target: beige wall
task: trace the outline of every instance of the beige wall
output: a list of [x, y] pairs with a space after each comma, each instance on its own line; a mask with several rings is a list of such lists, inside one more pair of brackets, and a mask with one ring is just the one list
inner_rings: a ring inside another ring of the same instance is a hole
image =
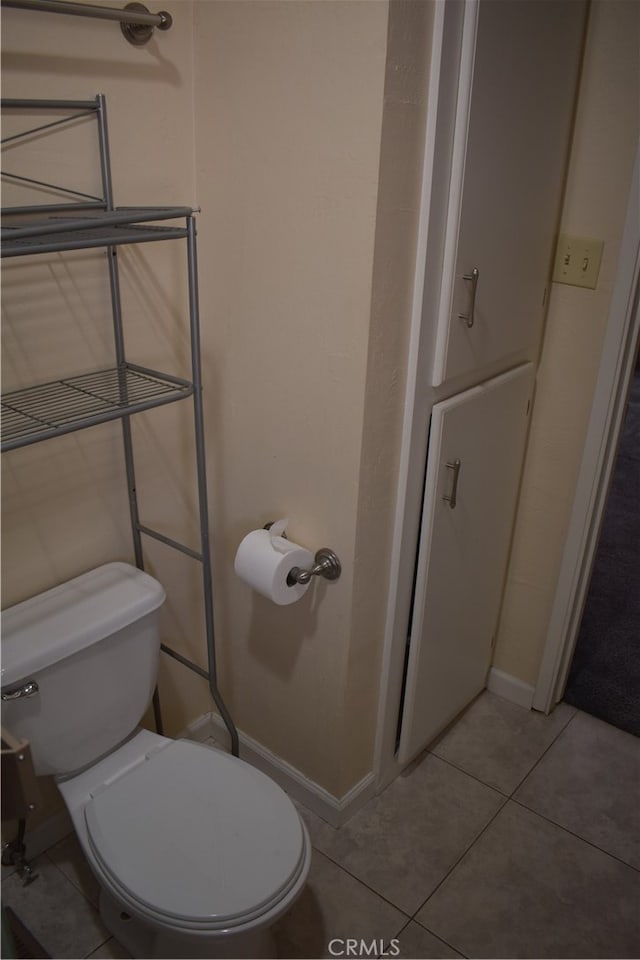
[[[203, 291], [206, 369], [218, 401], [213, 416], [220, 461], [213, 484], [214, 513], [221, 518], [215, 547], [219, 587], [225, 599], [219, 623], [224, 642], [224, 678], [242, 729], [339, 797], [371, 770], [395, 481], [395, 460], [402, 392], [402, 366], [417, 190], [415, 155], [430, 4], [392, 4], [388, 52], [386, 3], [250, 3], [197, 5], [195, 15], [195, 87], [198, 202], [204, 207], [199, 241], [209, 280]], [[253, 592], [233, 575], [232, 560], [238, 541], [251, 528], [285, 515], [290, 517], [290, 537], [310, 547], [332, 546], [343, 562], [343, 575], [337, 584], [317, 583], [295, 607], [277, 608]]]
[[640, 35], [640, 5], [634, 0], [592, 0], [576, 123], [561, 224], [561, 232], [600, 238], [606, 243], [596, 291], [558, 284], [552, 286], [525, 471], [494, 662], [494, 666], [530, 684], [536, 684], [573, 499], [600, 358], [625, 215], [638, 136], [640, 112], [640, 68], [638, 42]]
[[[388, 3], [199, 0], [174, 5], [174, 27], [141, 50], [127, 45], [113, 24], [3, 10], [3, 96], [107, 97], [116, 202], [198, 204], [204, 388], [220, 684], [239, 728], [335, 795], [341, 796], [371, 769], [402, 399], [421, 155], [422, 115], [431, 3]], [[605, 239], [605, 253], [597, 291], [553, 285], [524, 480], [494, 666], [535, 684], [558, 570], [605, 327], [638, 129], [638, 5], [632, 0], [594, 0], [561, 229]], [[132, 559], [118, 426], [108, 425], [3, 457], [3, 602], [6, 606], [107, 559]], [[110, 323], [103, 263], [93, 256], [8, 264], [3, 287], [3, 387], [103, 363], [110, 351]], [[169, 244], [120, 252], [130, 353], [138, 361], [185, 372], [187, 362], [184, 257]], [[139, 483], [145, 521], [191, 543], [197, 535], [190, 413], [185, 403], [136, 419]], [[310, 547], [333, 546], [344, 564], [337, 584], [317, 583], [296, 606], [278, 608], [254, 593], [232, 573], [235, 548], [247, 530], [287, 514], [290, 536]], [[200, 611], [199, 568], [155, 544], [148, 549], [148, 564], [168, 588], [164, 638], [198, 663], [207, 664]], [[212, 707], [205, 681], [163, 657], [160, 694], [168, 730], [173, 733]], [[73, 183], [78, 164], [61, 151], [55, 169]]]
[[[127, 45], [114, 25], [12, 10], [3, 11], [3, 96], [107, 97], [116, 201], [121, 204], [194, 203], [203, 209], [198, 221], [204, 392], [220, 685], [239, 728], [338, 797], [371, 769], [400, 417], [404, 354], [419, 170], [421, 115], [431, 4], [395, 3], [387, 59], [387, 2], [202, 2], [174, 4], [174, 27], [141, 50]], [[112, 424], [13, 453], [3, 461], [3, 602], [5, 606], [109, 559], [132, 559], [118, 426]], [[5, 386], [104, 363], [110, 351], [110, 323], [103, 263], [96, 254], [47, 259], [33, 266], [14, 260], [5, 285]], [[131, 359], [179, 372], [186, 370], [184, 252], [170, 244], [126, 249], [119, 253]], [[134, 418], [143, 521], [191, 543], [197, 532], [189, 404], [180, 404]], [[236, 547], [247, 530], [287, 514], [290, 537], [310, 547], [333, 546], [343, 562], [343, 576], [337, 584], [316, 583], [296, 606], [277, 607], [250, 590], [232, 572]], [[168, 589], [164, 639], [200, 664], [207, 664], [200, 611], [199, 567], [154, 543], [147, 564]], [[167, 730], [175, 732], [212, 707], [206, 682], [163, 656], [159, 688]], [[79, 164], [62, 156], [63, 174], [72, 183]]]
[[[335, 795], [341, 793], [345, 777], [342, 740], [345, 676], [350, 643], [360, 452], [362, 432], [387, 25], [387, 4], [267, 2], [197, 4], [195, 10], [195, 100], [198, 201], [203, 209], [200, 228], [200, 256], [208, 279], [202, 290], [205, 390], [216, 402], [208, 412], [215, 461], [211, 485], [217, 582], [224, 683], [239, 727]], [[277, 607], [235, 577], [232, 564], [237, 545], [248, 530], [283, 516], [290, 517], [289, 537], [313, 549], [331, 545], [343, 563], [343, 575], [337, 584], [316, 583], [295, 606]]]

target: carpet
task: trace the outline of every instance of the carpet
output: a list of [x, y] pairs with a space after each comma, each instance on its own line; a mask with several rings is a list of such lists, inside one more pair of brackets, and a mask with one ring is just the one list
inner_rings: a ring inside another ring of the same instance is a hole
[[564, 698], [566, 702], [621, 729], [640, 736], [640, 372], [636, 371], [631, 388], [586, 603]]

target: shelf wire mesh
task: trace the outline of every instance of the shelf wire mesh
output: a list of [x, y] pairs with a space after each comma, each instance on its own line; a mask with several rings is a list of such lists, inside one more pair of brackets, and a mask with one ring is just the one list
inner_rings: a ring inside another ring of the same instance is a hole
[[61, 379], [7, 393], [2, 396], [2, 448], [7, 449], [119, 417], [126, 413], [132, 413], [181, 399], [192, 394], [191, 385], [151, 371], [141, 371], [130, 366], [113, 368]]

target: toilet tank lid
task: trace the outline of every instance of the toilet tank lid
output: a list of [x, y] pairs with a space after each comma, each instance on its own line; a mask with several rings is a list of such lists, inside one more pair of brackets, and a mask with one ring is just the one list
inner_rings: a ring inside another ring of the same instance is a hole
[[15, 683], [95, 643], [157, 609], [165, 599], [164, 588], [153, 577], [127, 563], [112, 561], [11, 607], [2, 612], [2, 652], [1, 687]]

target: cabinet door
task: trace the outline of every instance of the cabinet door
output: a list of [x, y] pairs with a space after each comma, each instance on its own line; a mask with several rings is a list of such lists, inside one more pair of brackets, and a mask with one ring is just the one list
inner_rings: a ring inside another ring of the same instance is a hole
[[433, 406], [422, 520], [400, 742], [399, 761], [406, 762], [427, 745], [485, 686], [501, 599], [526, 436], [533, 381], [533, 364], [526, 364]]
[[479, 5], [467, 4], [463, 30], [472, 37], [463, 43], [461, 88], [459, 92], [441, 294], [432, 379], [434, 385], [525, 351], [531, 360], [539, 338], [544, 308], [543, 301], [553, 256], [581, 57], [586, 5], [580, 0], [554, 0], [553, 4], [533, 0], [480, 0]]

